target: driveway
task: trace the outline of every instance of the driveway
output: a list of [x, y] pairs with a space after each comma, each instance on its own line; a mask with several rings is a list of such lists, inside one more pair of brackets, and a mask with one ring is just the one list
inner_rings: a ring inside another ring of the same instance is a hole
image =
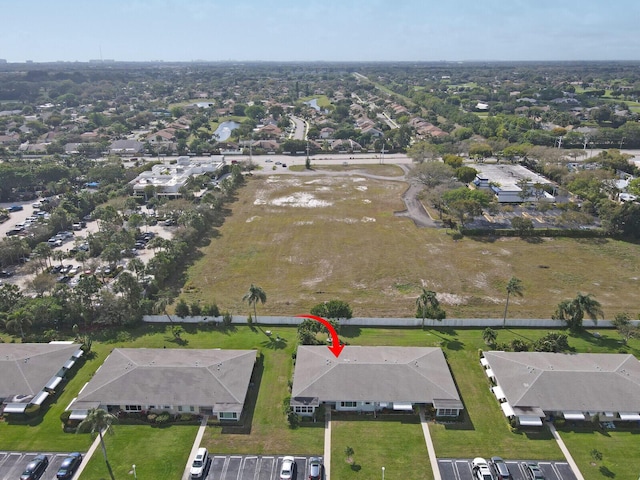
[[[278, 480], [280, 468], [283, 456], [229, 455], [210, 455], [210, 460], [206, 480]], [[303, 456], [295, 456], [297, 471], [297, 476], [292, 480], [304, 480], [308, 478], [308, 464], [311, 457]]]
[[[0, 452], [0, 480], [14, 480], [19, 478], [26, 466], [38, 453], [6, 452]], [[49, 459], [49, 465], [40, 480], [55, 480], [57, 471], [67, 453], [45, 453]]]
[[[473, 461], [469, 459], [439, 459], [438, 462], [439, 469], [443, 480], [474, 480], [471, 463]], [[546, 480], [576, 480], [576, 478], [567, 462], [538, 461], [537, 462], [544, 474]], [[513, 480], [528, 480], [523, 467], [523, 460], [505, 460], [512, 476]]]

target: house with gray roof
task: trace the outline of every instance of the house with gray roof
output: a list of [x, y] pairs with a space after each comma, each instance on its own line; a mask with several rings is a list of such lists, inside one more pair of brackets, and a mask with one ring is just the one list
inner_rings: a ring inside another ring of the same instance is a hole
[[32, 410], [37, 410], [50, 395], [54, 394], [64, 381], [66, 375], [83, 353], [79, 345], [72, 342], [54, 342], [50, 343], [0, 343], [0, 409], [3, 413], [22, 414]]
[[640, 421], [640, 363], [633, 355], [627, 354], [584, 353], [572, 354], [537, 352], [512, 352], [492, 351], [484, 353], [481, 362], [488, 376], [495, 384], [492, 389], [507, 417], [516, 418], [521, 425], [542, 425], [542, 419], [549, 416], [564, 418], [568, 420], [589, 420], [597, 415], [600, 420], [611, 421]]
[[71, 411], [70, 420], [83, 420], [90, 409], [99, 408], [112, 412], [124, 411], [129, 412], [147, 411], [152, 412], [189, 413], [216, 416], [221, 420], [239, 420], [243, 409], [256, 358], [256, 350], [183, 349], [115, 348], [93, 377], [83, 388], [67, 409]]
[[412, 411], [414, 406], [433, 405], [438, 416], [458, 416], [463, 406], [441, 348], [426, 347], [346, 346], [338, 358], [325, 346], [299, 346], [297, 352], [290, 406], [293, 411], [303, 416], [311, 416], [320, 405], [327, 405], [338, 411], [361, 412], [373, 412], [385, 409]]

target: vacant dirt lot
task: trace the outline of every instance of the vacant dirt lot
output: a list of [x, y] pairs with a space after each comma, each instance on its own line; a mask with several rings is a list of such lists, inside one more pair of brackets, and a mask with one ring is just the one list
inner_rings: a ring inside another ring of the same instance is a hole
[[502, 315], [507, 281], [512, 275], [524, 280], [525, 297], [512, 299], [510, 317], [550, 317], [559, 301], [575, 296], [577, 292], [592, 293], [602, 303], [607, 319], [622, 311], [637, 314], [637, 293], [640, 282], [640, 250], [637, 245], [607, 240], [545, 239], [536, 244], [517, 239], [469, 239], [455, 240], [442, 229], [416, 227], [410, 219], [394, 216], [394, 212], [405, 209], [400, 197], [407, 187], [404, 183], [370, 179], [360, 175], [318, 176], [270, 175], [254, 176], [243, 189], [220, 233], [203, 252], [205, 256], [189, 270], [184, 296], [187, 301], [215, 302], [224, 310], [237, 314], [249, 312], [241, 300], [251, 283], [261, 286], [268, 295], [267, 304], [258, 307], [258, 314], [303, 314], [317, 303], [334, 298], [350, 302], [356, 316], [412, 316], [415, 311], [415, 300], [423, 286], [436, 291], [450, 317], [494, 317]]

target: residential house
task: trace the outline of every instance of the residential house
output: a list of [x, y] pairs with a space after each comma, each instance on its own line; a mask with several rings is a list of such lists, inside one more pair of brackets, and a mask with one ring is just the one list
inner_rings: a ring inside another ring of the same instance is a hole
[[463, 406], [441, 348], [428, 347], [352, 346], [345, 346], [340, 356], [336, 358], [326, 346], [298, 346], [290, 405], [293, 411], [303, 416], [311, 416], [317, 408], [327, 405], [338, 411], [357, 412], [372, 412], [384, 410], [412, 411], [415, 406], [433, 405], [437, 416], [458, 416]]
[[238, 421], [243, 410], [256, 358], [256, 350], [184, 349], [115, 348], [100, 368], [66, 409], [71, 411], [70, 420], [80, 420], [85, 419], [90, 409], [99, 408], [112, 412], [124, 411], [129, 412], [147, 411], [152, 412], [189, 413], [215, 416], [220, 420]]
[[23, 414], [42, 405], [44, 401], [60, 387], [69, 371], [83, 354], [80, 345], [70, 342], [53, 342], [49, 343], [0, 343], [0, 409], [6, 414]]
[[582, 353], [574, 354], [539, 352], [512, 352], [493, 351], [484, 353], [481, 362], [487, 375], [494, 385], [492, 390], [500, 403], [505, 416], [515, 419], [522, 426], [541, 426], [544, 418], [562, 418], [572, 421], [597, 419], [607, 421], [640, 421], [640, 362], [631, 354]]
[[112, 142], [109, 148], [109, 153], [117, 155], [132, 155], [130, 156], [141, 154], [144, 150], [144, 143], [134, 140], [117, 140]]

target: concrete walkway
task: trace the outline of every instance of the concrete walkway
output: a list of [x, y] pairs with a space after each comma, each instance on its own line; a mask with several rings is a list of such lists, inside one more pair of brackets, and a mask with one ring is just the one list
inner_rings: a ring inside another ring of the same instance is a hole
[[427, 421], [425, 415], [424, 408], [420, 408], [420, 418], [422, 429], [426, 444], [428, 452], [429, 458], [433, 473], [434, 480], [441, 480], [441, 478], [434, 446], [431, 438]]
[[325, 404], [325, 421], [324, 444], [324, 456], [325, 476], [325, 480], [330, 480], [331, 453], [331, 410], [329, 406]]
[[584, 478], [566, 446], [552, 423], [548, 422], [547, 425], [549, 429], [565, 457], [577, 480], [584, 480]]
[[204, 416], [202, 420], [196, 436], [184, 471], [182, 476], [182, 480], [190, 480], [190, 468], [196, 455], [198, 448], [200, 448], [201, 441], [205, 431], [207, 424], [208, 416]]
[[96, 438], [87, 452], [83, 457], [82, 461], [80, 466], [74, 475], [73, 480], [79, 479], [84, 469], [88, 463], [95, 451], [100, 445], [100, 436], [96, 434]]

